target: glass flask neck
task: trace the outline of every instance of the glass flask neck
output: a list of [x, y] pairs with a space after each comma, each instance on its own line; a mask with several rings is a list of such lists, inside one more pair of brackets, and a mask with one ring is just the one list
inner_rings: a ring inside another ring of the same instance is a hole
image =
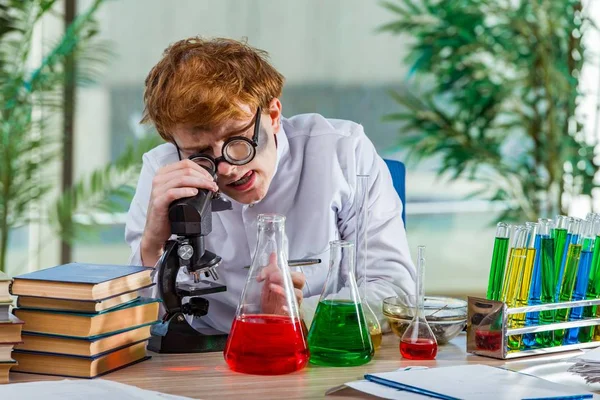
[[416, 285], [417, 307], [417, 317], [425, 319], [424, 306], [424, 281], [425, 259], [425, 246], [418, 246], [417, 264]]
[[[285, 217], [277, 214], [262, 214], [257, 217], [258, 235], [257, 244], [248, 275], [241, 297], [236, 316], [256, 314], [270, 314], [290, 317], [294, 319], [299, 319], [299, 310], [289, 269], [287, 257], [287, 241], [285, 233]], [[276, 299], [273, 295], [273, 284], [281, 295]]]
[[352, 242], [340, 240], [330, 242], [330, 265], [328, 275], [323, 290], [320, 301], [327, 300], [340, 300], [351, 301], [357, 303], [361, 303], [355, 276], [355, 247]]
[[279, 232], [283, 233], [285, 229], [285, 217], [281, 215], [275, 214], [262, 214], [258, 216], [258, 226], [259, 234], [262, 232]]

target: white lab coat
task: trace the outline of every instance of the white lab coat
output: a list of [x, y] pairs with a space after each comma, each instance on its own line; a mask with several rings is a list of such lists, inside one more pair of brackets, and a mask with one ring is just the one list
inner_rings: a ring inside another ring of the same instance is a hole
[[[249, 271], [242, 266], [250, 265], [257, 239], [256, 217], [262, 213], [276, 213], [285, 215], [290, 259], [321, 258], [321, 264], [301, 268], [306, 276], [306, 284], [303, 291], [304, 297], [301, 309], [309, 327], [326, 279], [329, 262], [328, 250], [330, 241], [340, 239], [355, 241], [354, 199], [357, 174], [370, 174], [369, 186], [368, 252], [367, 271], [369, 304], [382, 320], [382, 299], [401, 294], [414, 294], [415, 267], [411, 260], [404, 226], [401, 218], [402, 204], [394, 189], [388, 168], [359, 124], [343, 120], [327, 119], [317, 114], [305, 114], [282, 120], [282, 129], [277, 135], [277, 167], [271, 184], [265, 199], [253, 205], [244, 205], [233, 201], [233, 210], [213, 213], [213, 230], [206, 238], [206, 248], [222, 257], [223, 261], [218, 268], [219, 282], [227, 286], [227, 291], [207, 296], [210, 301], [209, 312], [205, 317], [190, 319], [193, 326], [200, 331], [215, 330], [228, 333]], [[145, 223], [153, 177], [159, 168], [178, 161], [177, 149], [171, 144], [163, 144], [145, 154], [137, 189], [128, 213], [125, 236], [132, 250], [129, 264], [142, 265], [139, 247]], [[179, 280], [189, 280], [186, 274], [180, 273]], [[358, 276], [359, 287], [363, 284], [362, 277]]]

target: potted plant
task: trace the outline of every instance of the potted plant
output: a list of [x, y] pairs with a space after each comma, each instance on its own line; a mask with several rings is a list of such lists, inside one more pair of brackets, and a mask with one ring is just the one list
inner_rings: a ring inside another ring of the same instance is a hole
[[576, 196], [591, 195], [597, 184], [594, 178], [599, 165], [595, 157], [596, 136], [587, 133], [579, 107], [583, 95], [580, 78], [584, 61], [588, 55], [582, 39], [593, 26], [579, 0], [547, 1], [542, 0], [492, 1], [470, 0], [399, 0], [382, 3], [395, 18], [380, 31], [403, 35], [409, 48], [410, 75], [406, 89], [391, 94], [399, 106], [399, 111], [386, 117], [388, 121], [400, 122], [400, 142], [406, 147], [410, 161], [439, 156], [440, 161], [437, 174], [454, 179], [461, 178], [480, 183], [483, 188], [474, 194], [492, 201], [501, 201], [508, 205], [498, 219], [510, 221], [532, 220], [567, 212], [570, 201]]
[[[161, 142], [158, 135], [150, 135], [128, 146], [116, 162], [94, 172], [84, 179], [64, 189], [57, 196], [52, 193], [61, 183], [49, 166], [60, 161], [63, 156], [63, 135], [56, 132], [55, 119], [61, 116], [64, 108], [63, 91], [67, 82], [88, 83], [97, 77], [97, 67], [105, 61], [108, 47], [97, 38], [97, 28], [94, 17], [103, 0], [95, 0], [68, 25], [63, 35], [50, 47], [44, 50], [42, 61], [30, 66], [34, 32], [43, 18], [55, 12], [56, 0], [0, 0], [0, 271], [5, 271], [9, 236], [13, 230], [32, 221], [31, 207], [38, 208], [37, 218], [49, 223], [63, 241], [70, 242], [81, 238], [81, 228], [89, 225], [78, 223], [72, 218], [74, 214], [94, 215], [96, 211], [115, 212], [122, 203], [118, 201], [131, 198], [131, 184], [139, 172], [142, 154]], [[74, 59], [79, 67], [72, 70], [67, 64]]]

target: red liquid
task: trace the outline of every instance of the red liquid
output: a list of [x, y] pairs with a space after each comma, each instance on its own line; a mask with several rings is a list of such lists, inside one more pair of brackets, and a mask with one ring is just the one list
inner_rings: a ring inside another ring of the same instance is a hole
[[475, 344], [477, 349], [481, 350], [498, 351], [501, 347], [502, 341], [502, 337], [501, 332], [497, 331], [479, 330], [475, 330]]
[[431, 339], [420, 339], [420, 338], [415, 341], [400, 341], [400, 351], [403, 358], [414, 360], [431, 360], [435, 359], [437, 352], [438, 347], [436, 342]]
[[304, 368], [309, 361], [309, 352], [300, 320], [293, 322], [290, 317], [270, 315], [246, 315], [235, 320], [232, 327], [224, 353], [225, 360], [232, 370], [243, 373], [265, 375], [273, 375], [290, 373]]

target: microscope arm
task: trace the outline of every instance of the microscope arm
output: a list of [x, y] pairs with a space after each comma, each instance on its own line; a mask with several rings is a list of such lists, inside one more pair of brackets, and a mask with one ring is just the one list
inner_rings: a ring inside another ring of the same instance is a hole
[[178, 242], [175, 240], [168, 240], [165, 246], [164, 251], [158, 264], [157, 281], [158, 292], [166, 312], [165, 318], [169, 317], [173, 314], [181, 311], [181, 299], [177, 294], [177, 290], [176, 281], [179, 269], [180, 268], [177, 253]]

